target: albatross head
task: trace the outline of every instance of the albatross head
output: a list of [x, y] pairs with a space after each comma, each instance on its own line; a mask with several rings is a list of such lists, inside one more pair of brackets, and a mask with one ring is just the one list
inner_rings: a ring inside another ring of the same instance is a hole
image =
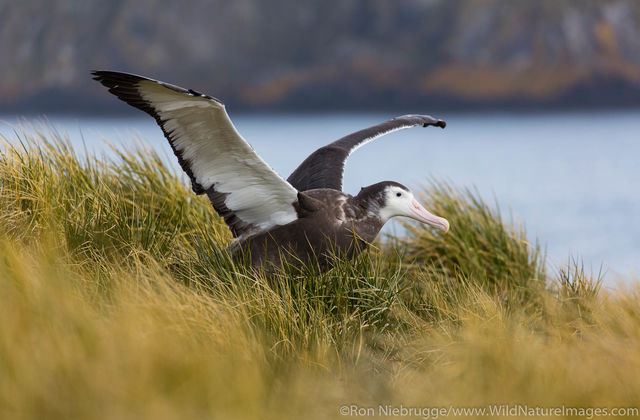
[[384, 224], [392, 217], [399, 216], [405, 216], [429, 225], [433, 227], [442, 230], [445, 234], [449, 229], [449, 222], [445, 219], [431, 213], [422, 206], [415, 198], [412, 192], [406, 187], [398, 183], [390, 181], [385, 181], [362, 189], [357, 197], [367, 201], [377, 212], [378, 215]]

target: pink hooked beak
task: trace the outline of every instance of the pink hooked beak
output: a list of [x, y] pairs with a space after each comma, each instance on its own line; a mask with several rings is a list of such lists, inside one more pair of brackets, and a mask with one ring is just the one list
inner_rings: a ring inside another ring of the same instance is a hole
[[441, 229], [444, 233], [448, 232], [450, 226], [448, 221], [431, 213], [423, 207], [420, 203], [413, 199], [412, 201], [410, 210], [412, 215], [408, 217], [410, 217], [421, 222], [428, 224], [436, 228]]

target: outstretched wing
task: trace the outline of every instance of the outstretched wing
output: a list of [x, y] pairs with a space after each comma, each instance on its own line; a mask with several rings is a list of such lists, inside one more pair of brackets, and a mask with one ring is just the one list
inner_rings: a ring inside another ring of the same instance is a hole
[[425, 127], [432, 125], [445, 128], [446, 122], [427, 115], [407, 115], [397, 117], [382, 123], [353, 133], [317, 150], [300, 164], [287, 180], [295, 188], [300, 191], [306, 191], [311, 189], [324, 188], [342, 190], [342, 183], [345, 163], [350, 154], [360, 147], [383, 135], [399, 130], [421, 125]]
[[297, 201], [297, 190], [284, 180], [262, 160], [236, 130], [228, 116], [224, 104], [215, 98], [158, 81], [131, 74], [107, 71], [93, 71], [94, 78], [105, 86], [120, 99], [154, 117], [169, 142], [183, 169], [190, 178], [194, 192], [198, 194], [206, 193], [215, 209], [224, 219], [235, 237], [249, 231], [268, 229], [273, 226], [286, 224], [298, 218], [293, 203]]

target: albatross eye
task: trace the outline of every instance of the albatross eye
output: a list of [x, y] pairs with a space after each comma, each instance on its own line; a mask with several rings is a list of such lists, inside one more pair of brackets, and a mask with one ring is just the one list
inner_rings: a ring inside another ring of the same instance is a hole
[[397, 193], [396, 194], [397, 197], [401, 197], [402, 195], [403, 194], [399, 192]]

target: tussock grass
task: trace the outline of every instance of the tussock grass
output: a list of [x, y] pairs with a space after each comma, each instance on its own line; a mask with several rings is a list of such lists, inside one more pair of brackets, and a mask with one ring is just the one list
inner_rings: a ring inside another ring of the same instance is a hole
[[546, 269], [538, 246], [527, 243], [524, 232], [503, 222], [496, 209], [486, 205], [475, 192], [435, 183], [424, 192], [432, 207], [452, 221], [452, 231], [445, 236], [411, 225], [407, 239], [386, 242], [351, 262], [340, 261], [326, 274], [309, 267], [303, 273], [283, 271], [271, 279], [214, 255], [231, 240], [227, 229], [203, 197], [193, 196], [183, 179], [173, 174], [151, 150], [116, 150], [116, 158], [78, 157], [62, 136], [52, 131], [22, 130], [18, 146], [5, 144], [0, 159], [0, 413], [6, 418], [265, 418], [340, 417], [339, 406], [353, 404], [369, 408], [387, 404], [422, 407], [503, 404], [591, 407], [637, 406], [640, 393], [640, 289], [636, 284], [611, 292], [599, 288], [599, 276], [590, 276], [576, 260], [557, 271]]
[[493, 289], [529, 288], [533, 285], [546, 281], [546, 277], [540, 245], [529, 243], [523, 227], [515, 227], [504, 223], [498, 207], [492, 208], [484, 202], [476, 191], [469, 189], [457, 189], [446, 183], [434, 181], [428, 190], [424, 191], [423, 195], [437, 214], [446, 214], [453, 227], [449, 235], [434, 235], [430, 229], [423, 225], [407, 224], [409, 236], [401, 242], [406, 246], [408, 256], [413, 260], [433, 267], [445, 276], [453, 276], [462, 275]]

